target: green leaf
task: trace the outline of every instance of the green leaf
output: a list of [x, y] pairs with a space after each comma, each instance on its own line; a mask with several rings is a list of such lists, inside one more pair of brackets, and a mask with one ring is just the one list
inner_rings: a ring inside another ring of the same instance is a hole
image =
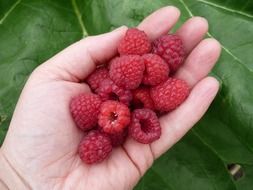
[[5, 1], [0, 1], [0, 13], [5, 12], [4, 16], [0, 20], [0, 74], [1, 78], [0, 83], [1, 88], [0, 93], [0, 117], [2, 118], [0, 121], [0, 126], [2, 130], [0, 134], [1, 140], [2, 141], [4, 137], [4, 133], [8, 126], [16, 103], [19, 95], [26, 80], [34, 68], [64, 48], [82, 37], [82, 32], [75, 12], [71, 2], [69, 1], [36, 1], [25, 0], [21, 1], [17, 1], [11, 6]]
[[19, 5], [19, 1], [11, 0], [7, 1], [2, 1], [0, 4], [0, 11], [1, 9], [0, 15], [0, 19], [1, 17], [0, 23], [2, 22], [1, 20], [4, 20], [12, 10], [13, 9], [15, 8], [18, 3]]
[[[194, 15], [207, 18], [210, 26], [208, 36], [216, 38], [221, 42], [223, 51], [219, 62], [211, 74], [218, 78], [221, 83], [221, 89], [215, 101], [207, 113], [188, 135], [169, 151], [156, 161], [154, 165], [141, 180], [136, 189], [146, 189], [189, 190], [193, 189], [212, 190], [252, 190], [253, 162], [253, 90], [251, 86], [253, 79], [252, 51], [253, 47], [253, 1], [245, 0], [158, 0], [154, 1], [150, 0], [51, 0], [1, 0], [0, 5], [0, 115], [0, 142], [2, 142], [10, 121], [18, 97], [27, 78], [34, 68], [64, 48], [85, 36], [103, 33], [122, 25], [135, 26], [146, 16], [158, 8], [169, 5], [176, 5], [181, 11], [181, 19], [173, 30], [174, 31], [187, 19]], [[234, 180], [225, 166], [232, 163], [241, 165], [243, 173], [241, 178]]]
[[201, 189], [210, 190], [214, 189], [219, 190], [223, 190], [227, 189], [232, 190], [236, 190], [235, 185], [227, 172], [226, 166], [219, 157], [217, 157], [216, 153], [212, 152], [208, 146], [201, 142], [199, 138], [194, 132], [190, 132], [185, 136], [183, 140], [178, 143], [176, 147], [173, 148], [156, 161], [156, 162], [150, 170], [146, 175], [140, 182], [136, 189], [136, 190], [161, 189], [169, 189], [192, 190]]
[[243, 173], [244, 177], [243, 175], [243, 180], [240, 180], [236, 182], [237, 189], [250, 190], [252, 190], [252, 185], [253, 173], [253, 169], [252, 165], [242, 165], [242, 170], [244, 174]]

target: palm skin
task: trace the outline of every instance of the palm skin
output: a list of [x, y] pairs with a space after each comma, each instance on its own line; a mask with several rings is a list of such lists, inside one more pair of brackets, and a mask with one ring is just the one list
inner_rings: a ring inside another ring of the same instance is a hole
[[[21, 108], [19, 115], [12, 121], [15, 123], [30, 122], [20, 127], [18, 125], [13, 134], [17, 140], [15, 142], [20, 142], [19, 146], [13, 150], [7, 151], [15, 151], [15, 155], [19, 154], [17, 163], [14, 164], [21, 167], [20, 173], [29, 174], [23, 176], [34, 189], [55, 189], [92, 189], [96, 186], [98, 190], [108, 186], [108, 189], [117, 189], [118, 185], [130, 189], [130, 184], [124, 184], [128, 181], [132, 183], [137, 181], [139, 175], [138, 171], [132, 164], [127, 155], [122, 148], [115, 149], [110, 159], [100, 164], [94, 165], [85, 165], [80, 159], [77, 153], [77, 147], [84, 133], [76, 127], [69, 112], [69, 103], [72, 97], [81, 92], [89, 91], [86, 85], [63, 81], [48, 81], [42, 84], [35, 82], [31, 79], [28, 83], [21, 98], [25, 104], [16, 106]], [[29, 179], [32, 175], [37, 184], [30, 183]], [[30, 163], [26, 166], [22, 163]], [[116, 180], [118, 184], [114, 184]], [[28, 111], [31, 114], [27, 115]], [[34, 124], [31, 127], [30, 123]]]
[[[215, 79], [206, 76], [219, 57], [220, 49], [218, 42], [213, 39], [201, 40], [207, 30], [207, 24], [205, 20], [199, 17], [188, 20], [177, 32], [184, 41], [188, 55], [184, 66], [174, 75], [187, 81], [192, 88], [190, 96], [179, 108], [160, 119], [162, 127], [162, 137], [151, 145], [140, 144], [129, 138], [124, 146], [114, 149], [109, 159], [95, 165], [86, 165], [80, 159], [77, 153], [77, 148], [81, 139], [85, 134], [75, 126], [69, 110], [69, 103], [72, 97], [85, 92], [90, 93], [89, 87], [83, 83], [79, 83], [95, 68], [95, 64], [104, 63], [116, 54], [116, 47], [126, 30], [126, 26], [110, 33], [81, 40], [63, 51], [37, 68], [30, 77], [19, 99], [7, 136], [1, 149], [1, 155], [8, 164], [22, 180], [27, 189], [111, 189], [132, 189], [141, 177], [152, 164], [154, 160], [166, 151], [182, 137], [202, 116], [214, 98], [218, 90], [218, 84]], [[146, 32], [152, 40], [165, 33], [175, 24], [179, 16], [179, 11], [173, 7], [166, 7], [157, 11], [145, 19], [138, 27]], [[190, 40], [188, 36], [193, 36]], [[193, 112], [190, 110], [198, 110]]]

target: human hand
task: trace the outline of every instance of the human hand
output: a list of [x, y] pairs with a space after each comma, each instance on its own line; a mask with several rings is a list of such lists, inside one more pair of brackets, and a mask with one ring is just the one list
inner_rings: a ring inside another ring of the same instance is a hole
[[[176, 77], [186, 80], [192, 89], [190, 95], [183, 104], [174, 111], [160, 118], [162, 133], [161, 138], [150, 145], [138, 143], [131, 139], [127, 140], [124, 146], [114, 149], [108, 160], [95, 165], [86, 165], [80, 159], [77, 153], [77, 147], [84, 134], [76, 127], [69, 111], [69, 103], [72, 97], [84, 92], [90, 92], [88, 85], [81, 83], [95, 68], [97, 64], [105, 63], [116, 54], [117, 45], [127, 30], [125, 26], [109, 33], [83, 39], [67, 48], [37, 68], [30, 77], [24, 88], [17, 105], [5, 140], [0, 153], [0, 169], [5, 172], [0, 174], [0, 180], [11, 189], [19, 187], [18, 189], [111, 189], [132, 189], [151, 165], [153, 161], [166, 151], [174, 144], [202, 117], [217, 93], [219, 86], [217, 80], [211, 77], [206, 77], [218, 59], [220, 52], [220, 45], [215, 39], [202, 39], [208, 30], [208, 25], [205, 19], [199, 17], [195, 17], [188, 20], [176, 33], [183, 39], [188, 56], [184, 64], [176, 73]], [[180, 13], [175, 7], [165, 7], [155, 12], [145, 19], [138, 27], [146, 32], [152, 40], [169, 31], [177, 21]]]

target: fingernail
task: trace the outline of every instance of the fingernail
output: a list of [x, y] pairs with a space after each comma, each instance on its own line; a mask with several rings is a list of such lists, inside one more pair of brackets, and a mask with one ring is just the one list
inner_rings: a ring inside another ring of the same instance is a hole
[[213, 98], [216, 96], [219, 90], [220, 84], [219, 80], [218, 80], [214, 77], [210, 77], [211, 81], [209, 81], [206, 91], [206, 96], [209, 96]]

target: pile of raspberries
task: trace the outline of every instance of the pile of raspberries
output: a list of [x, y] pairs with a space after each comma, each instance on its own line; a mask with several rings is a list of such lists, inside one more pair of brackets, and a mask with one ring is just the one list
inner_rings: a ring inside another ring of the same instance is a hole
[[186, 98], [189, 93], [189, 88], [186, 82], [172, 76], [182, 64], [185, 57], [185, 52], [182, 41], [179, 36], [173, 34], [163, 35], [151, 43], [146, 33], [135, 28], [127, 29], [127, 31], [125, 35], [118, 45], [118, 56], [113, 58], [108, 64], [98, 66], [96, 69], [86, 80], [93, 92], [80, 94], [72, 99], [70, 105], [70, 111], [76, 124], [81, 130], [85, 131], [85, 135], [78, 147], [78, 152], [81, 160], [88, 164], [92, 164], [100, 162], [109, 157], [113, 147], [122, 146], [128, 136], [132, 138], [140, 143], [149, 144], [161, 137], [161, 128], [158, 117], [177, 108]]

